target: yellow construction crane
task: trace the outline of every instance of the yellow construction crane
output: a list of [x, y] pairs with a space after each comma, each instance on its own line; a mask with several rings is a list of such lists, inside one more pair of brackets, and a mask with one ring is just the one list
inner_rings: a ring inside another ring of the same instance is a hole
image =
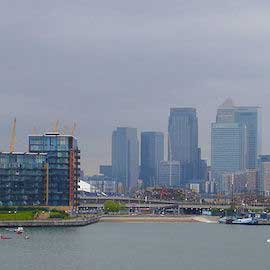
[[76, 128], [76, 124], [74, 121], [74, 124], [71, 130], [71, 136], [73, 136], [74, 138]]
[[10, 152], [14, 152], [16, 139], [16, 118], [14, 118], [12, 129], [12, 131], [10, 143], [9, 150]]
[[59, 120], [56, 120], [54, 124], [54, 127], [53, 132], [58, 132], [59, 126]]
[[33, 135], [36, 135], [37, 133], [36, 127], [33, 127], [32, 132]]
[[64, 125], [61, 131], [61, 135], [65, 135], [66, 133], [67, 127], [65, 126]]

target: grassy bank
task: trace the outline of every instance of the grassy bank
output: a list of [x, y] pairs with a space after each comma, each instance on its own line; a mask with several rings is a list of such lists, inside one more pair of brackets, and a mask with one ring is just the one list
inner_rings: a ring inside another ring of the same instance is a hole
[[0, 208], [0, 221], [5, 221], [20, 220], [24, 221], [33, 220], [39, 220], [60, 219], [68, 219], [69, 215], [64, 211], [57, 210], [53, 209], [51, 210], [44, 208], [45, 209], [35, 208]]

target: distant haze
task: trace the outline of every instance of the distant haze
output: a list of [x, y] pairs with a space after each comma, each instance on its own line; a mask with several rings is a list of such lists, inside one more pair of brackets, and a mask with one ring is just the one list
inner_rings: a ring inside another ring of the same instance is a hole
[[0, 150], [8, 150], [12, 118], [16, 116], [18, 124], [16, 150], [27, 150], [27, 135], [32, 132], [34, 126], [39, 133], [52, 128], [54, 120], [59, 119], [62, 125], [71, 127], [76, 120], [77, 128], [76, 134], [80, 141], [83, 169], [89, 174], [97, 172], [99, 164], [110, 162], [111, 132], [117, 126], [128, 126], [137, 127], [139, 132], [153, 130], [167, 132], [168, 118], [170, 107], [192, 106], [198, 108], [199, 126], [199, 139], [203, 157], [210, 159], [210, 123], [214, 121], [217, 107], [228, 97], [232, 97], [237, 105], [257, 105], [262, 107], [263, 124], [263, 153], [270, 153], [270, 127], [269, 123], [270, 107], [270, 30], [270, 1], [229, 0], [225, 1], [207, 0], [202, 1], [194, 0], [139, 0], [135, 1], [121, 0], [106, 1], [100, 0], [1, 0], [0, 8]]

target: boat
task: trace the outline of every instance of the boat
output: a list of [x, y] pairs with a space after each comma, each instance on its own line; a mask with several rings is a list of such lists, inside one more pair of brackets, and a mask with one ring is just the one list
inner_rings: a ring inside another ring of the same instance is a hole
[[258, 220], [251, 217], [247, 217], [249, 218], [238, 218], [232, 221], [232, 224], [241, 225], [256, 225], [258, 224]]
[[0, 240], [8, 240], [12, 238], [6, 236], [0, 235]]
[[13, 231], [18, 234], [23, 234], [24, 232], [24, 231], [23, 227], [19, 227]]
[[232, 223], [235, 218], [233, 217], [223, 217], [221, 218], [217, 221], [221, 224], [232, 224]]

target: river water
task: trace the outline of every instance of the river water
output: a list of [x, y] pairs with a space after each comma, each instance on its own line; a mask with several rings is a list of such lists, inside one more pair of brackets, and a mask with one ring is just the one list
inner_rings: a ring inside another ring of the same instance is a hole
[[270, 236], [270, 226], [238, 226], [196, 223], [146, 223], [142, 224], [122, 223], [99, 223], [87, 227], [69, 228], [42, 228], [26, 229], [31, 238], [26, 241], [23, 237], [1, 230], [1, 232], [10, 235], [13, 239], [0, 241], [0, 270], [84, 270], [154, 270], [169, 269], [207, 270], [216, 269], [259, 270], [270, 269], [270, 244], [265, 243]]

